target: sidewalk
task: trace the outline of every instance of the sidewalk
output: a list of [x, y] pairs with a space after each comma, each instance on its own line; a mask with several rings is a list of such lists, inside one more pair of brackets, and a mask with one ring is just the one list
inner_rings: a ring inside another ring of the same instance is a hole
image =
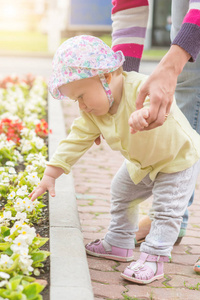
[[[200, 227], [199, 223], [200, 211], [200, 177], [196, 187], [195, 200], [190, 210], [190, 218], [186, 237], [183, 238], [182, 242], [179, 246], [175, 246], [172, 253], [172, 263], [165, 263], [165, 277], [163, 280], [154, 282], [148, 285], [142, 285], [132, 284], [122, 279], [120, 274], [128, 264], [118, 262], [95, 258], [88, 256], [88, 262], [94, 295], [94, 300], [124, 300], [122, 299], [131, 300], [175, 300], [179, 299], [190, 300], [200, 300], [200, 292], [197, 287], [200, 283], [200, 276], [193, 272], [192, 266], [200, 254]], [[84, 244], [98, 238], [102, 238], [106, 233], [110, 218], [109, 210], [110, 208], [110, 184], [113, 176], [120, 166], [123, 160], [121, 154], [111, 150], [103, 140], [100, 146], [94, 145], [76, 164], [73, 168], [73, 175], [78, 207], [79, 215], [84, 238]], [[68, 102], [63, 102], [63, 108], [67, 134], [73, 119], [78, 115], [78, 105]], [[147, 200], [140, 205], [140, 217], [144, 214], [146, 214], [151, 206], [151, 201]], [[139, 258], [139, 248], [135, 249], [135, 259]]]

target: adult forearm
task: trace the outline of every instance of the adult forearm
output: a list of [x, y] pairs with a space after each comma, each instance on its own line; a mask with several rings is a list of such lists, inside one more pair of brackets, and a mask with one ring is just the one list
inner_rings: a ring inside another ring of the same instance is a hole
[[186, 63], [187, 63], [191, 56], [189, 53], [179, 46], [177, 45], [172, 45], [167, 53], [159, 63], [160, 67], [164, 68], [166, 72], [168, 72], [172, 73], [176, 76], [178, 76], [182, 71]]
[[[183, 19], [183, 21], [179, 31], [175, 38], [172, 42], [172, 44], [177, 45], [181, 47], [187, 51], [191, 56], [190, 61], [195, 61], [197, 57], [200, 52], [200, 0], [190, 0], [189, 5], [189, 9], [187, 13]], [[172, 18], [174, 18], [174, 24], [176, 21], [176, 9], [172, 10]], [[173, 14], [173, 10], [174, 12], [174, 17]]]

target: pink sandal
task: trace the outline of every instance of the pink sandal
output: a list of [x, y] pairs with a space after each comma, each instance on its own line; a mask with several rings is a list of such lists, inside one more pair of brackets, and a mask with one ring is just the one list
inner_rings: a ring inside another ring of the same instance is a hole
[[133, 254], [133, 250], [121, 248], [113, 246], [111, 246], [111, 251], [106, 251], [105, 248], [104, 248], [101, 240], [98, 239], [94, 241], [85, 245], [86, 251], [86, 253], [93, 256], [100, 257], [104, 258], [118, 261], [122, 262], [126, 262], [131, 261], [134, 259]]
[[199, 274], [200, 274], [200, 257], [199, 257], [195, 264], [193, 268], [196, 273]]
[[[153, 281], [158, 280], [164, 277], [163, 268], [163, 262], [168, 262], [169, 258], [166, 256], [162, 256], [152, 255], [142, 252], [140, 256], [139, 260], [130, 264], [124, 271], [125, 272], [120, 275], [125, 279], [129, 281], [141, 284], [147, 284], [152, 282]], [[157, 269], [155, 275], [154, 273], [150, 266], [146, 265], [145, 266], [145, 262], [156, 262], [157, 264]]]

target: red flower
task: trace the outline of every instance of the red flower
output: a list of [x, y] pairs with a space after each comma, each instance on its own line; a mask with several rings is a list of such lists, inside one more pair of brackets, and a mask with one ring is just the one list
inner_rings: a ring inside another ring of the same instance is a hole
[[51, 128], [49, 131], [48, 127], [48, 123], [43, 119], [42, 120], [41, 118], [40, 123], [37, 124], [35, 130], [36, 134], [40, 137], [43, 138], [47, 136], [48, 136], [49, 133], [53, 133], [52, 132]]
[[0, 134], [4, 133], [7, 137], [8, 142], [10, 140], [11, 140], [17, 144], [19, 144], [19, 142], [21, 138], [21, 131], [24, 127], [22, 123], [23, 122], [18, 121], [14, 121], [8, 118], [5, 118], [0, 121]]

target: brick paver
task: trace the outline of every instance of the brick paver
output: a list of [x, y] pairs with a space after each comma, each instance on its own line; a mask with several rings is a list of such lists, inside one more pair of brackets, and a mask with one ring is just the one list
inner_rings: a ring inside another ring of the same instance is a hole
[[[193, 265], [200, 254], [200, 224], [199, 220], [200, 216], [200, 177], [196, 187], [195, 199], [193, 205], [189, 208], [190, 212], [190, 216], [187, 233], [180, 245], [174, 247], [172, 254], [172, 263], [165, 263], [165, 277], [163, 280], [154, 282], [148, 285], [142, 285], [132, 284], [122, 279], [120, 274], [128, 264], [91, 257], [88, 257], [88, 261], [95, 300], [108, 300], [112, 299], [119, 300], [137, 300], [175, 300], [179, 299], [190, 300], [200, 300], [200, 276], [195, 273], [192, 268]], [[73, 168], [73, 173], [79, 213], [85, 243], [89, 242], [94, 239], [101, 238], [105, 235], [110, 219], [109, 208], [110, 210], [110, 188], [111, 180], [123, 161], [122, 154], [112, 151], [109, 147], [103, 140], [100, 146], [94, 145], [76, 164]], [[79, 115], [77, 105], [70, 102], [64, 102], [63, 104], [66, 126], [66, 131], [68, 132], [73, 119]], [[144, 202], [140, 205], [140, 217], [148, 212], [151, 205], [151, 199]], [[135, 249], [135, 259], [139, 258], [139, 248]]]

